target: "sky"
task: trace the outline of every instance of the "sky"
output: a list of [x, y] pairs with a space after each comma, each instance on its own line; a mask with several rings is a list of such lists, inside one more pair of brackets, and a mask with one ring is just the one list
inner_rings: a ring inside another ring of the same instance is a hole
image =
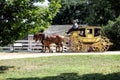
[[49, 1], [48, 0], [44, 0], [46, 1], [42, 3], [34, 3], [34, 5], [39, 6], [48, 6]]

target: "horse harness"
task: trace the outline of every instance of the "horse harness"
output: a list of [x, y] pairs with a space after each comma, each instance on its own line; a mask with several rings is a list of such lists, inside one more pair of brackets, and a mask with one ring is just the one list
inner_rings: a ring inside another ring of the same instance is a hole
[[[53, 38], [50, 38], [52, 37], [46, 34], [42, 34], [42, 37], [41, 42], [42, 44], [44, 40], [48, 40], [49, 42], [53, 42]], [[55, 43], [58, 45], [60, 43]], [[56, 36], [55, 35], [55, 37], [56, 37]]]
[[44, 39], [45, 41], [46, 36], [47, 35], [43, 34], [42, 35], [41, 43], [43, 44]]

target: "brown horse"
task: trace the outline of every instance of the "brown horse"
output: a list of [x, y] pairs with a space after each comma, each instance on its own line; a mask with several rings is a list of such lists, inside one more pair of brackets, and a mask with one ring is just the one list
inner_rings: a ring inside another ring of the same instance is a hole
[[41, 33], [37, 33], [36, 35], [35, 33], [33, 39], [36, 41], [34, 42], [41, 41], [42, 45], [43, 45], [42, 50], [42, 52], [46, 52], [46, 48], [48, 48], [49, 52], [51, 52], [50, 45], [54, 43], [55, 45], [56, 43], [56, 52], [58, 52], [59, 51], [60, 53], [60, 49], [62, 46], [62, 52], [63, 50], [63, 44], [62, 44], [64, 40], [64, 36], [58, 35], [52, 35], [52, 36], [45, 34]]

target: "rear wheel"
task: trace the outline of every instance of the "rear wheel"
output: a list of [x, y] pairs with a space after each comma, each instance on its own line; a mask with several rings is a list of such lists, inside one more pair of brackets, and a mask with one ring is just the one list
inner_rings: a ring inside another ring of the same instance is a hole
[[101, 37], [103, 38], [98, 42], [93, 44], [93, 50], [96, 52], [103, 52], [108, 50], [111, 44], [111, 42], [109, 41], [110, 40], [105, 37]]
[[100, 50], [105, 51], [107, 51], [109, 48], [111, 44], [111, 43], [108, 38], [104, 37], [102, 37], [101, 42], [103, 45], [102, 49]]

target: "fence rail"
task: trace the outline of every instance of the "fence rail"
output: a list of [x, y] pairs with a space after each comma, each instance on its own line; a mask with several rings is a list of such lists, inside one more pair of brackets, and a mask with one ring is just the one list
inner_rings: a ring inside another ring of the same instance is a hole
[[41, 42], [37, 42], [37, 43], [33, 40], [32, 35], [28, 35], [28, 40], [19, 40], [15, 41], [15, 43], [9, 45], [4, 47], [0, 47], [0, 51], [21, 51], [19, 50], [26, 51], [41, 51], [42, 50], [42, 46]]

